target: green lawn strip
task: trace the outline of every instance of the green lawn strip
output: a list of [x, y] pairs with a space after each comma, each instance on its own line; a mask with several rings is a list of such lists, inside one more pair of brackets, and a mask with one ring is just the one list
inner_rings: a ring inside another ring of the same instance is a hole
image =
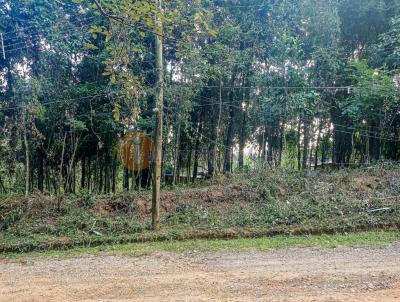
[[41, 252], [19, 253], [6, 253], [0, 254], [0, 259], [22, 259], [31, 258], [38, 259], [52, 257], [71, 257], [87, 255], [97, 255], [101, 254], [123, 256], [138, 256], [147, 255], [158, 251], [179, 252], [210, 252], [251, 250], [250, 249], [262, 251], [273, 249], [292, 247], [301, 247], [334, 248], [340, 246], [378, 246], [400, 241], [400, 232], [390, 232], [382, 231], [380, 232], [368, 232], [332, 235], [287, 236], [282, 236], [259, 238], [246, 238], [226, 240], [213, 240], [203, 239], [199, 240], [169, 241], [160, 241], [140, 243], [101, 245], [95, 247], [79, 248], [74, 248], [66, 250], [54, 250]]
[[346, 234], [346, 233], [388, 231], [396, 231], [400, 230], [399, 225], [393, 224], [367, 225], [351, 226], [323, 225], [308, 227], [304, 225], [296, 226], [279, 226], [271, 228], [244, 228], [235, 228], [195, 229], [189, 226], [171, 227], [166, 227], [161, 230], [156, 232], [147, 230], [140, 233], [126, 234], [102, 235], [101, 236], [85, 234], [66, 236], [59, 236], [44, 234], [29, 234], [28, 236], [0, 235], [0, 253], [24, 253], [38, 251], [63, 250], [82, 247], [93, 247], [103, 245], [138, 243], [162, 241], [170, 241], [199, 240], [203, 239], [208, 240], [219, 239], [217, 240], [248, 238], [263, 238], [267, 237], [297, 235]]

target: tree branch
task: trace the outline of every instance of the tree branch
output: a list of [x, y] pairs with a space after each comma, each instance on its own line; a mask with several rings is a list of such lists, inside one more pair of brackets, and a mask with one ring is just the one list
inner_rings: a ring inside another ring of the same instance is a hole
[[123, 22], [125, 21], [122, 17], [115, 15], [109, 13], [105, 11], [101, 4], [96, 0], [92, 0], [99, 10], [102, 15], [108, 18], [115, 20], [119, 22]]

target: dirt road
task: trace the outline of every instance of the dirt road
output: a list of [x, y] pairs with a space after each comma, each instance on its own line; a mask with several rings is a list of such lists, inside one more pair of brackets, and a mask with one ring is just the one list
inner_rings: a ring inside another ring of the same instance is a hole
[[53, 259], [15, 263], [0, 261], [0, 301], [176, 301], [330, 301], [377, 301], [381, 302], [400, 301], [400, 242], [386, 247], [322, 249], [294, 248], [262, 252], [254, 251], [204, 254], [194, 253], [179, 254], [162, 252], [137, 258], [117, 256], [86, 256], [78, 258], [57, 260]]

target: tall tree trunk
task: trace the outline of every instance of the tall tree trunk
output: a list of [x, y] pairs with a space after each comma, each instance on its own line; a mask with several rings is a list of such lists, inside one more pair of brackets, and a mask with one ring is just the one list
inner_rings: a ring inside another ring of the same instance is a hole
[[126, 168], [124, 168], [123, 179], [123, 185], [124, 191], [129, 191], [129, 170]]
[[381, 131], [380, 131], [378, 123], [374, 122], [371, 122], [368, 128], [369, 128], [369, 132], [366, 133], [370, 133], [369, 142], [369, 147], [370, 151], [369, 151], [371, 162], [375, 162], [379, 161], [381, 154], [381, 138], [380, 140], [381, 135]]
[[72, 175], [73, 177], [72, 184], [72, 188], [71, 188], [73, 193], [75, 194], [76, 192], [76, 163], [75, 161], [73, 167], [73, 171]]
[[221, 130], [221, 126], [222, 110], [222, 88], [223, 84], [222, 80], [220, 80], [219, 85], [219, 104], [218, 117], [218, 121], [217, 126], [215, 130], [215, 137], [213, 145], [213, 150], [212, 154], [213, 156], [212, 161], [213, 165], [212, 172], [212, 176], [214, 179], [217, 169], [217, 144]]
[[314, 162], [314, 169], [317, 169], [318, 165], [318, 160], [319, 152], [321, 141], [321, 137], [323, 126], [323, 120], [319, 121], [318, 130], [316, 145], [315, 149]]
[[64, 164], [64, 160], [65, 148], [66, 144], [67, 132], [65, 132], [64, 135], [62, 145], [62, 149], [60, 162], [59, 169], [58, 173], [56, 186], [57, 198], [57, 210], [60, 211], [61, 209], [61, 205], [62, 197], [61, 190], [62, 176]]
[[43, 154], [42, 150], [38, 149], [37, 151], [38, 161], [38, 190], [41, 192], [45, 191], [44, 190], [44, 161]]
[[85, 182], [86, 174], [86, 158], [84, 155], [81, 160], [81, 183], [80, 185], [81, 189], [84, 189], [86, 185], [86, 180]]
[[6, 193], [7, 193], [7, 189], [6, 189], [1, 176], [0, 174], [0, 186], [3, 192]]
[[91, 156], [88, 156], [87, 161], [87, 182], [86, 187], [87, 185], [88, 192], [91, 192], [92, 186], [91, 188], [92, 180], [92, 166], [91, 161], [92, 163]]
[[192, 156], [192, 146], [190, 143], [189, 147], [188, 156], [187, 154], [186, 171], [186, 183], [189, 183], [190, 181], [191, 170]]
[[227, 132], [225, 148], [224, 159], [224, 172], [230, 172], [232, 167], [231, 157], [232, 153], [233, 134], [234, 122], [234, 117], [233, 110], [231, 110], [230, 119]]
[[[232, 107], [230, 107], [229, 112], [229, 122], [227, 131], [226, 136], [225, 146], [224, 159], [224, 169], [223, 167], [224, 172], [226, 172], [230, 173], [232, 170], [232, 159], [233, 149], [232, 151], [233, 143], [234, 131], [235, 121], [236, 111], [237, 110]], [[235, 91], [231, 90], [228, 94], [230, 100], [230, 104], [234, 106], [235, 96]], [[235, 77], [236, 71], [234, 71], [230, 82], [231, 86], [234, 86], [235, 82]]]
[[239, 147], [238, 162], [239, 170], [242, 171], [243, 171], [244, 165], [244, 151], [246, 143], [246, 136], [247, 118], [247, 114], [246, 109], [243, 109], [242, 115], [242, 121], [240, 133], [239, 142]]
[[261, 156], [260, 161], [261, 159], [261, 164], [264, 165], [266, 158], [266, 154], [267, 150], [266, 149], [267, 141], [266, 137], [267, 133], [265, 126], [264, 125], [264, 129], [262, 133], [261, 146]]
[[216, 140], [217, 136], [217, 126], [212, 124], [210, 145], [208, 145], [207, 156], [208, 159], [207, 164], [208, 176], [210, 177], [214, 177], [216, 166], [216, 151], [217, 144]]
[[198, 173], [199, 160], [200, 152], [200, 147], [202, 131], [203, 130], [201, 116], [199, 118], [199, 122], [197, 131], [198, 133], [197, 134], [195, 146], [194, 155], [194, 163], [192, 179], [193, 183], [196, 180]]
[[113, 156], [112, 171], [112, 193], [115, 194], [116, 192], [116, 176], [117, 170], [116, 155]]
[[181, 124], [179, 116], [179, 112], [178, 114], [177, 127], [177, 132], [175, 137], [174, 156], [174, 161], [173, 180], [173, 184], [175, 185], [178, 183], [179, 177], [178, 173], [179, 169], [180, 155], [180, 144], [181, 128]]
[[73, 176], [73, 169], [75, 166], [75, 158], [77, 150], [79, 143], [80, 138], [75, 135], [76, 134], [71, 134], [71, 139], [73, 150], [67, 169], [66, 186], [71, 193], [72, 186]]
[[307, 169], [308, 167], [308, 150], [310, 143], [310, 123], [308, 120], [304, 120], [303, 122], [304, 132], [303, 139], [304, 141], [303, 152], [302, 169]]
[[27, 197], [29, 193], [30, 185], [30, 158], [28, 140], [27, 135], [26, 116], [26, 109], [23, 109], [22, 115], [23, 119], [23, 135], [25, 150], [25, 196]]
[[273, 131], [272, 127], [267, 127], [265, 128], [270, 130], [266, 134], [268, 144], [267, 155], [267, 162], [272, 168], [273, 158], [273, 135], [272, 131]]
[[45, 171], [45, 178], [46, 190], [51, 193], [51, 182], [50, 171], [49, 166], [48, 168], [46, 164]]
[[104, 180], [103, 176], [103, 172], [105, 168], [103, 158], [101, 158], [101, 161], [98, 166], [99, 168], [99, 184], [97, 192], [98, 194], [102, 194], [103, 192], [104, 185], [103, 180]]
[[301, 129], [302, 121], [300, 116], [299, 119], [297, 130], [297, 160], [298, 170], [301, 170], [302, 166], [301, 165]]
[[284, 120], [282, 120], [282, 124], [281, 124], [279, 136], [280, 136], [279, 141], [279, 151], [278, 166], [281, 166], [282, 164], [283, 151], [285, 147], [285, 125], [286, 121]]

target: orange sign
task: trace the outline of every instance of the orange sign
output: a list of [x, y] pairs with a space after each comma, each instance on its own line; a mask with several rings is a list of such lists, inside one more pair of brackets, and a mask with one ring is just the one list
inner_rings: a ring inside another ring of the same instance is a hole
[[150, 137], [143, 133], [139, 132], [129, 132], [122, 138], [120, 143], [118, 147], [118, 156], [121, 161], [126, 168], [132, 171], [138, 172], [149, 168], [152, 160], [152, 156], [153, 142]]

